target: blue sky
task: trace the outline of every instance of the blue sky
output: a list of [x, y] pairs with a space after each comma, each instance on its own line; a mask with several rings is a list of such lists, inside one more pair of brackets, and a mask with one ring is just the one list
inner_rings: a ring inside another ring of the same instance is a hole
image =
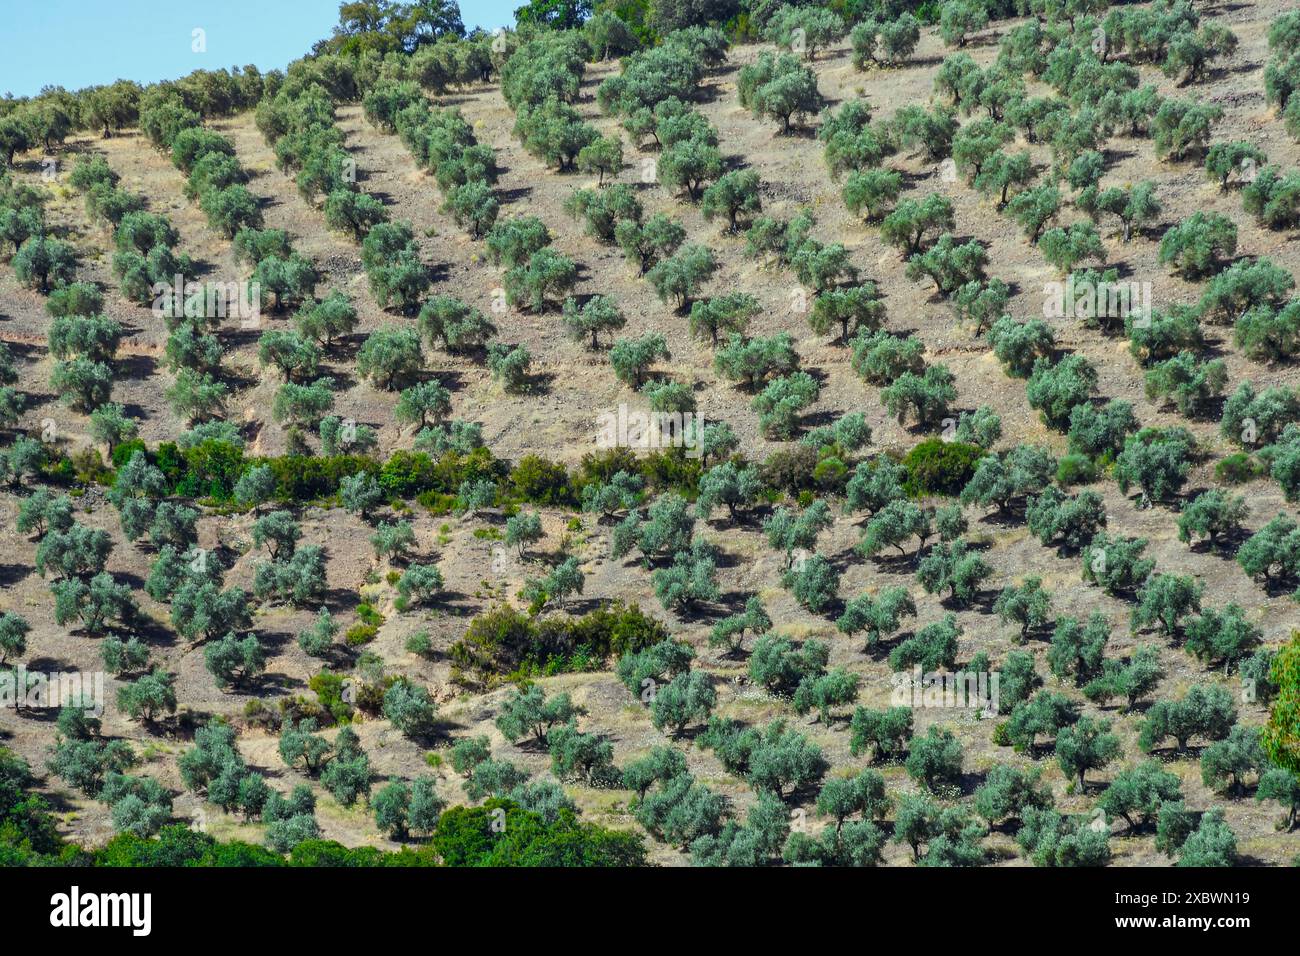
[[[71, 90], [124, 78], [146, 83], [179, 77], [199, 68], [212, 69], [252, 63], [263, 69], [282, 68], [308, 51], [314, 42], [328, 35], [337, 20], [338, 0], [0, 0], [0, 94], [33, 95], [44, 85], [61, 85]], [[489, 29], [513, 24], [513, 11], [523, 0], [461, 0], [462, 17], [468, 29], [478, 25]], [[194, 53], [192, 37], [196, 27], [205, 31], [207, 52]]]

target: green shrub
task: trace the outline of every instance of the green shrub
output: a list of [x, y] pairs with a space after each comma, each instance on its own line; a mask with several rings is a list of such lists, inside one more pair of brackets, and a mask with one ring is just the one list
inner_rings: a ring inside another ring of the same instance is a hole
[[616, 602], [575, 618], [549, 617], [539, 621], [505, 604], [473, 618], [463, 637], [450, 647], [454, 681], [487, 686], [503, 677], [522, 678], [534, 675], [601, 669], [610, 657], [640, 650], [669, 638], [666, 627], [637, 608]]
[[1090, 484], [1098, 479], [1098, 471], [1096, 463], [1085, 455], [1077, 454], [1068, 454], [1059, 460], [1056, 476], [1056, 481], [1063, 486]]
[[510, 473], [514, 493], [524, 501], [540, 505], [575, 505], [577, 500], [569, 481], [568, 472], [562, 464], [550, 461], [538, 455], [526, 455], [518, 461]]
[[972, 444], [935, 438], [927, 440], [913, 447], [901, 462], [908, 473], [903, 488], [909, 495], [938, 494], [953, 496], [958, 495], [974, 473], [976, 465], [986, 452]]
[[1226, 456], [1215, 465], [1215, 479], [1230, 484], [1238, 484], [1247, 482], [1263, 476], [1266, 472], [1265, 467], [1246, 452], [1238, 452]]

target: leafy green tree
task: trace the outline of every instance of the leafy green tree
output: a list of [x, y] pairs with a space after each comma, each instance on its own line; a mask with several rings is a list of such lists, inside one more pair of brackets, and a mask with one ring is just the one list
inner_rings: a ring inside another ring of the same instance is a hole
[[941, 542], [933, 547], [919, 563], [917, 569], [917, 578], [928, 593], [937, 593], [947, 589], [951, 601], [961, 606], [970, 604], [978, 594], [983, 581], [992, 575], [992, 568], [979, 554], [970, 552], [966, 543], [960, 539], [951, 543]]
[[1211, 744], [1203, 751], [1201, 759], [1202, 779], [1206, 786], [1217, 791], [1239, 796], [1244, 790], [1244, 780], [1247, 775], [1260, 772], [1266, 762], [1260, 742], [1258, 729], [1237, 725], [1232, 728], [1227, 737]]
[[988, 25], [989, 15], [985, 8], [972, 0], [949, 0], [940, 8], [940, 35], [947, 46], [965, 47], [970, 35], [981, 31]]
[[527, 263], [533, 254], [550, 244], [552, 237], [546, 225], [536, 216], [523, 216], [498, 221], [489, 232], [485, 240], [489, 256], [494, 263], [512, 269]]
[[770, 437], [785, 438], [792, 437], [798, 429], [799, 413], [817, 401], [820, 389], [818, 381], [807, 372], [797, 371], [771, 380], [753, 400], [751, 405], [760, 414], [760, 428]]
[[907, 741], [912, 738], [913, 715], [911, 709], [904, 707], [892, 707], [882, 711], [875, 711], [859, 706], [855, 710], [851, 720], [851, 753], [855, 756], [870, 748], [872, 752], [871, 763], [889, 758], [905, 749]]
[[398, 383], [414, 376], [423, 366], [423, 356], [418, 333], [411, 327], [383, 326], [370, 334], [357, 353], [357, 370], [360, 375], [369, 379], [379, 387], [390, 390], [396, 387]]
[[1051, 808], [1053, 801], [1050, 788], [1041, 783], [1041, 768], [1034, 768], [1028, 771], [1004, 764], [995, 764], [989, 771], [982, 786], [976, 790], [974, 798], [976, 812], [991, 826], [1012, 819], [1021, 820], [1027, 810]]
[[888, 411], [902, 424], [910, 413], [914, 413], [919, 423], [923, 426], [931, 424], [947, 416], [951, 404], [956, 398], [955, 377], [945, 365], [928, 365], [921, 375], [909, 371], [901, 374], [889, 385], [881, 391], [881, 399]]
[[1034, 755], [1037, 738], [1041, 735], [1057, 738], [1062, 729], [1071, 725], [1079, 719], [1079, 706], [1070, 699], [1057, 691], [1041, 690], [1033, 697], [1015, 704], [1006, 725], [1006, 736], [1016, 748]]
[[1061, 209], [1062, 201], [1059, 189], [1051, 185], [1043, 185], [1023, 190], [1009, 200], [1005, 208], [1007, 213], [1020, 227], [1031, 243], [1038, 244], [1047, 226], [1057, 215]]
[[598, 785], [602, 782], [614, 778], [617, 774], [612, 762], [613, 752], [611, 742], [599, 735], [579, 731], [575, 721], [570, 721], [549, 731], [547, 740], [552, 762], [552, 770], [558, 780], [581, 782], [591, 785]]
[[382, 560], [404, 560], [415, 542], [414, 528], [410, 522], [400, 520], [392, 522], [380, 522], [370, 539], [370, 543], [377, 557]]
[[1124, 818], [1130, 832], [1150, 828], [1155, 822], [1164, 804], [1182, 799], [1181, 784], [1177, 776], [1163, 769], [1159, 761], [1147, 760], [1130, 769], [1121, 770], [1100, 797], [1098, 805], [1107, 815]]
[[615, 228], [615, 240], [629, 262], [637, 266], [639, 275], [644, 276], [659, 262], [672, 256], [687, 238], [684, 228], [665, 214], [657, 212], [642, 223], [626, 219], [619, 221]]
[[1008, 585], [1000, 594], [994, 606], [994, 611], [1002, 621], [1020, 625], [1020, 639], [1022, 643], [1028, 636], [1030, 631], [1046, 626], [1051, 612], [1051, 594], [1043, 588], [1041, 577], [1030, 576], [1020, 586]]
[[742, 216], [748, 219], [760, 211], [762, 207], [759, 191], [759, 176], [754, 170], [737, 170], [721, 174], [702, 194], [701, 211], [707, 221], [725, 217], [728, 231], [735, 233], [740, 228]]
[[1159, 624], [1166, 636], [1174, 636], [1182, 618], [1200, 610], [1201, 587], [1192, 577], [1160, 573], [1149, 576], [1137, 594], [1137, 604], [1131, 612], [1131, 628], [1134, 632], [1154, 624]]
[[1055, 351], [1055, 338], [1049, 326], [1038, 318], [1021, 323], [1007, 315], [994, 322], [989, 330], [988, 339], [996, 357], [1002, 362], [1005, 373], [1017, 377], [1028, 377], [1039, 359], [1048, 359]]
[[91, 529], [74, 521], [65, 528], [48, 530], [38, 545], [34, 565], [36, 572], [42, 575], [52, 573], [59, 579], [74, 577], [88, 579], [102, 572], [112, 547], [112, 542], [107, 532], [101, 529]]
[[321, 774], [321, 781], [334, 798], [343, 806], [350, 807], [362, 796], [369, 796], [371, 787], [371, 768], [368, 756], [361, 747], [358, 736], [351, 727], [344, 726], [335, 737], [333, 757], [325, 766]]
[[805, 609], [817, 614], [835, 600], [838, 589], [840, 574], [824, 556], [815, 554], [795, 563], [783, 574], [782, 582]]
[[1122, 450], [1128, 434], [1137, 431], [1138, 425], [1131, 403], [1120, 400], [1113, 400], [1100, 407], [1090, 404], [1076, 405], [1070, 412], [1069, 438], [1071, 451], [1093, 457], [1101, 456], [1107, 453], [1116, 454]]
[[552, 727], [567, 723], [581, 711], [572, 702], [567, 694], [559, 694], [548, 698], [540, 687], [534, 684], [523, 691], [516, 691], [504, 702], [496, 722], [498, 728], [509, 741], [516, 742], [531, 733], [536, 741], [540, 744], [545, 742], [547, 734]]
[[67, 361], [56, 362], [50, 374], [49, 386], [61, 395], [63, 401], [75, 410], [91, 413], [110, 400], [114, 376], [112, 368], [107, 364], [82, 358], [75, 358]]
[[647, 372], [655, 362], [671, 358], [663, 334], [649, 332], [635, 339], [618, 339], [609, 353], [610, 362], [616, 376], [621, 381], [635, 388], [640, 388], [644, 382]]
[[328, 609], [322, 607], [311, 626], [298, 633], [297, 642], [300, 648], [311, 657], [326, 658], [332, 651], [334, 639], [337, 635], [339, 629]]
[[898, 248], [907, 256], [923, 251], [926, 247], [925, 238], [931, 234], [948, 233], [955, 227], [954, 208], [950, 199], [938, 193], [933, 193], [921, 200], [902, 199], [897, 206], [881, 223], [880, 234], [883, 241]]
[[383, 698], [383, 714], [399, 732], [408, 737], [417, 739], [429, 735], [437, 725], [437, 708], [426, 688], [404, 679], [400, 679], [387, 688]]
[[910, 12], [904, 12], [895, 19], [879, 21], [869, 17], [862, 20], [851, 30], [850, 37], [853, 49], [853, 63], [856, 68], [864, 69], [868, 62], [881, 66], [894, 66], [909, 57], [914, 52], [920, 36], [919, 22]]
[[919, 281], [923, 276], [932, 280], [939, 294], [945, 297], [952, 297], [961, 289], [983, 279], [987, 256], [984, 246], [977, 239], [959, 245], [950, 233], [945, 233], [929, 248], [913, 254], [908, 260], [906, 274], [913, 281]]
[[469, 233], [470, 237], [477, 240], [483, 238], [496, 221], [499, 211], [499, 201], [490, 185], [482, 181], [473, 181], [452, 187], [447, 194], [442, 211], [449, 213], [457, 223]]
[[587, 234], [603, 243], [614, 243], [616, 239], [618, 225], [625, 221], [640, 223], [644, 213], [643, 206], [630, 186], [623, 184], [617, 184], [605, 189], [583, 189], [573, 193], [565, 203], [565, 211], [575, 218], [582, 220]]
[[1180, 427], [1171, 427], [1166, 429], [1152, 428], [1144, 429], [1126, 439], [1124, 448], [1116, 460], [1115, 475], [1121, 490], [1126, 493], [1135, 484], [1141, 492], [1141, 502], [1145, 507], [1156, 501], [1161, 501], [1178, 492], [1186, 480], [1195, 447], [1194, 439], [1188, 431]]
[[1057, 268], [1061, 275], [1065, 276], [1073, 272], [1078, 264], [1089, 259], [1104, 262], [1106, 258], [1105, 249], [1094, 225], [1089, 222], [1077, 222], [1068, 227], [1058, 227], [1046, 230], [1038, 239], [1038, 246], [1047, 262]]
[[266, 657], [264, 648], [256, 635], [250, 633], [241, 639], [229, 632], [222, 639], [208, 644], [203, 651], [206, 667], [221, 688], [242, 685], [265, 670]]
[[1283, 825], [1288, 832], [1295, 830], [1298, 815], [1300, 815], [1300, 779], [1287, 770], [1273, 766], [1262, 773], [1256, 791], [1256, 801], [1273, 800], [1281, 804], [1287, 812]]
[[371, 512], [387, 500], [387, 496], [372, 473], [364, 471], [342, 478], [339, 485], [340, 500], [346, 510], [358, 514], [364, 519], [368, 518]]
[[1084, 789], [1086, 773], [1090, 770], [1100, 770], [1119, 757], [1123, 749], [1118, 736], [1111, 732], [1111, 722], [1084, 715], [1072, 724], [1061, 729], [1057, 736], [1055, 749], [1058, 763], [1065, 774], [1076, 779], [1080, 789]]
[[1104, 504], [1100, 494], [1090, 491], [1084, 491], [1072, 497], [1067, 496], [1057, 488], [1049, 486], [1042, 494], [1030, 500], [1026, 509], [1026, 522], [1029, 529], [1046, 546], [1057, 544], [1072, 552], [1084, 547], [1107, 522]]
[[1251, 359], [1272, 363], [1287, 359], [1300, 350], [1300, 306], [1293, 302], [1276, 311], [1267, 306], [1257, 306], [1240, 317], [1235, 324], [1234, 339], [1238, 347]]
[[1084, 684], [1100, 673], [1110, 632], [1110, 623], [1100, 612], [1092, 612], [1084, 624], [1074, 617], [1061, 617], [1056, 623], [1047, 653], [1047, 661], [1053, 675], [1062, 680], [1072, 674], [1076, 684]]
[[526, 582], [523, 595], [535, 608], [541, 608], [552, 601], [562, 605], [572, 594], [582, 594], [585, 578], [579, 567], [578, 558], [570, 556], [554, 567], [544, 579], [530, 579]]
[[768, 633], [760, 637], [755, 643], [749, 666], [750, 678], [773, 693], [791, 693], [807, 678], [820, 676], [825, 673], [825, 666], [829, 658], [829, 646], [824, 642], [814, 639], [797, 646], [787, 636]]
[[924, 672], [951, 669], [955, 662], [959, 637], [963, 631], [953, 614], [948, 614], [941, 620], [926, 626], [895, 647], [889, 655], [889, 666], [896, 672], [919, 664]]
[[1185, 751], [1190, 738], [1199, 737], [1211, 741], [1221, 740], [1227, 737], [1237, 719], [1237, 711], [1230, 692], [1221, 686], [1194, 685], [1179, 700], [1158, 700], [1148, 710], [1140, 729], [1139, 744], [1144, 751], [1150, 753], [1166, 739], [1173, 736], [1179, 751]]
[[396, 603], [399, 610], [405, 611], [413, 603], [429, 604], [443, 588], [445, 584], [441, 570], [434, 564], [411, 564], [402, 575], [398, 582], [398, 598]]
[[712, 677], [707, 673], [699, 670], [688, 670], [676, 675], [666, 686], [657, 691], [651, 704], [651, 719], [656, 729], [668, 729], [673, 737], [679, 737], [691, 723], [701, 723], [707, 721], [717, 699]]
[[488, 347], [487, 356], [487, 365], [493, 376], [507, 393], [519, 393], [527, 390], [529, 383], [529, 371], [531, 367], [532, 357], [527, 347], [521, 344], [510, 344], [495, 342]]
[[1225, 867], [1234, 865], [1237, 860], [1237, 844], [1235, 834], [1224, 820], [1222, 809], [1213, 808], [1202, 815], [1198, 824], [1181, 845], [1176, 866], [1182, 867]]
[[891, 501], [883, 506], [869, 521], [857, 549], [864, 556], [871, 557], [878, 555], [886, 547], [896, 547], [901, 554], [906, 554], [905, 544], [914, 536], [920, 539], [921, 547], [933, 532], [929, 515], [911, 501]]
[[487, 343], [496, 332], [496, 327], [477, 309], [452, 296], [439, 295], [429, 298], [420, 309], [418, 320], [422, 334], [431, 346], [437, 344], [451, 353], [471, 352]]
[[287, 306], [299, 307], [312, 299], [319, 277], [312, 262], [294, 253], [286, 259], [273, 256], [266, 257], [257, 263], [253, 278], [260, 285], [263, 302], [272, 312], [279, 312]]
[[20, 283], [28, 287], [34, 287], [42, 294], [48, 294], [52, 288], [72, 282], [77, 262], [76, 251], [71, 244], [55, 238], [42, 235], [33, 235], [21, 244], [11, 260], [11, 264]]
[[1129, 242], [1135, 228], [1139, 230], [1161, 214], [1162, 206], [1155, 194], [1155, 184], [1150, 181], [1144, 181], [1134, 185], [1130, 185], [1125, 188], [1111, 188], [1101, 191], [1097, 198], [1097, 209], [1112, 214], [1120, 220], [1124, 243]]
[[1194, 279], [1205, 277], [1219, 271], [1222, 259], [1234, 256], [1237, 246], [1237, 227], [1231, 220], [1219, 214], [1197, 211], [1183, 221], [1170, 227], [1161, 239], [1158, 258], [1162, 264], [1170, 265], [1185, 278]]
[[714, 626], [709, 635], [709, 646], [723, 646], [727, 648], [727, 653], [733, 655], [739, 653], [747, 631], [757, 636], [764, 634], [770, 629], [772, 622], [763, 607], [761, 600], [755, 595], [748, 598], [744, 611], [721, 619]]
[[1257, 393], [1250, 381], [1243, 381], [1223, 404], [1223, 415], [1219, 423], [1219, 431], [1228, 440], [1240, 445], [1255, 445], [1258, 441], [1267, 445], [1278, 440], [1284, 428], [1300, 415], [1300, 397], [1287, 388], [1271, 388]]
[[174, 686], [175, 675], [155, 669], [132, 682], [119, 687], [117, 700], [118, 708], [132, 719], [139, 719], [151, 725], [159, 715], [175, 713], [177, 704]]
[[719, 296], [693, 302], [689, 313], [691, 333], [698, 338], [708, 337], [712, 345], [716, 347], [720, 333], [743, 333], [750, 318], [761, 310], [754, 296], [744, 293], [726, 293]]
[[868, 222], [876, 221], [889, 212], [897, 203], [901, 192], [902, 183], [901, 174], [894, 170], [882, 169], [864, 169], [852, 171], [845, 180], [841, 195], [846, 208], [855, 215], [861, 216]]
[[90, 416], [90, 431], [93, 438], [107, 446], [110, 457], [114, 448], [137, 437], [138, 426], [134, 419], [127, 417], [122, 405], [115, 403], [105, 403], [94, 410]]
[[75, 578], [54, 582], [51, 587], [55, 600], [55, 622], [63, 626], [78, 619], [89, 634], [101, 634], [110, 622], [125, 624], [132, 622], [137, 611], [129, 586], [116, 583], [109, 573], [101, 572], [87, 581]]
[[1103, 661], [1101, 674], [1084, 685], [1083, 691], [1086, 697], [1103, 703], [1115, 697], [1123, 698], [1126, 702], [1126, 710], [1131, 711], [1140, 699], [1152, 691], [1164, 675], [1156, 647], [1149, 645], [1141, 645], [1126, 662], [1109, 659]]
[[818, 89], [816, 75], [808, 68], [799, 63], [795, 56], [788, 54], [777, 56], [765, 51], [756, 62], [741, 69], [737, 83], [740, 105], [760, 117], [764, 116], [780, 120], [783, 132], [788, 134], [796, 117], [817, 112], [825, 102]]
[[1000, 455], [988, 455], [980, 459], [973, 474], [961, 491], [960, 498], [962, 504], [996, 505], [1001, 513], [1007, 513], [1015, 501], [1048, 484], [1056, 471], [1056, 463], [1050, 452], [1042, 446], [1020, 444]]
[[228, 238], [233, 238], [242, 228], [260, 228], [263, 220], [258, 202], [243, 184], [233, 183], [222, 188], [212, 187], [199, 195], [199, 204], [211, 228]]
[[1184, 647], [1187, 651], [1208, 664], [1223, 663], [1227, 669], [1234, 663], [1241, 663], [1261, 643], [1262, 633], [1259, 627], [1248, 620], [1243, 609], [1230, 601], [1221, 611], [1210, 608], [1203, 610], [1198, 617], [1186, 623]]
[[[656, 167], [658, 176], [663, 185], [675, 193], [683, 192], [692, 203], [699, 200], [705, 191], [705, 183], [714, 182], [715, 187], [720, 183], [724, 168], [722, 156], [716, 144], [709, 139], [699, 136], [691, 136], [668, 144], [661, 153]], [[711, 207], [716, 215], [717, 198]]]
[[1026, 394], [1031, 406], [1040, 411], [1046, 424], [1060, 430], [1067, 428], [1073, 408], [1087, 402], [1097, 386], [1098, 374], [1091, 362], [1083, 355], [1071, 354], [1054, 363], [1045, 358], [1038, 358], [1033, 365], [1033, 370], [1026, 385]]
[[1154, 560], [1140, 557], [1148, 542], [1145, 538], [1110, 537], [1105, 531], [1099, 531], [1081, 554], [1084, 581], [1098, 585], [1111, 594], [1136, 590], [1147, 580], [1155, 566]]
[[1242, 189], [1243, 209], [1261, 224], [1272, 229], [1281, 229], [1295, 225], [1300, 218], [1300, 175], [1293, 173], [1284, 175], [1277, 166], [1267, 166], [1261, 170]]
[[674, 301], [679, 311], [687, 311], [703, 285], [716, 273], [717, 265], [712, 250], [702, 245], [691, 244], [683, 246], [671, 255], [656, 262], [645, 274], [660, 300], [664, 302]]
[[1080, 817], [1066, 818], [1054, 809], [1029, 807], [1024, 810], [1022, 825], [1017, 834], [1017, 842], [1037, 866], [1080, 867], [1103, 867], [1109, 862], [1108, 830], [1095, 830]]
[[626, 321], [614, 300], [606, 296], [594, 296], [579, 306], [577, 300], [571, 297], [565, 300], [563, 307], [563, 321], [571, 337], [577, 340], [583, 340], [590, 336], [590, 346], [593, 350], [599, 347], [598, 335], [603, 332], [617, 332], [625, 326]]
[[736, 520], [739, 509], [751, 507], [763, 487], [756, 469], [751, 466], [739, 467], [728, 461], [715, 466], [702, 474], [699, 483], [699, 495], [697, 501], [697, 512], [701, 518], [707, 519], [718, 504], [727, 507], [731, 522]]
[[31, 630], [30, 624], [22, 617], [12, 612], [6, 612], [0, 615], [0, 666], [6, 664], [10, 656], [20, 657], [26, 653], [27, 645], [26, 636]]
[[726, 344], [715, 352], [714, 365], [719, 374], [730, 380], [738, 382], [749, 391], [758, 391], [770, 377], [785, 376], [798, 368], [798, 356], [789, 333], [779, 333], [771, 337], [746, 338], [736, 332], [731, 332]]
[[1213, 124], [1222, 118], [1223, 112], [1220, 107], [1186, 100], [1165, 99], [1153, 117], [1151, 126], [1156, 152], [1159, 157], [1179, 161], [1206, 152]]
[[356, 241], [361, 241], [373, 227], [387, 221], [387, 212], [381, 201], [362, 191], [336, 187], [326, 195], [323, 207], [325, 221], [329, 227], [349, 234]]
[[1152, 366], [1145, 375], [1145, 390], [1149, 399], [1164, 397], [1178, 408], [1181, 413], [1189, 417], [1202, 417], [1220, 398], [1227, 376], [1227, 369], [1223, 360], [1203, 361], [1199, 355], [1190, 351], [1183, 351], [1176, 356]]
[[516, 547], [521, 555], [525, 552], [528, 546], [541, 540], [543, 534], [540, 516], [535, 513], [521, 512], [507, 519], [504, 537], [504, 542], [507, 546]]
[[697, 783], [690, 774], [682, 772], [663, 780], [659, 787], [643, 796], [634, 809], [635, 818], [652, 836], [679, 847], [685, 847], [720, 831], [726, 804], [725, 799], [705, 785]]
[[909, 744], [906, 768], [911, 777], [932, 792], [944, 787], [958, 786], [962, 771], [962, 747], [950, 730], [932, 724], [925, 737], [913, 737]]
[[815, 333], [825, 335], [837, 325], [840, 332], [839, 341], [846, 346], [851, 344], [850, 337], [855, 334], [878, 331], [885, 318], [885, 308], [877, 286], [869, 282], [856, 286], [825, 291], [818, 295], [809, 314], [809, 326]]
[[872, 648], [898, 631], [903, 616], [916, 616], [916, 606], [911, 596], [904, 587], [885, 588], [875, 597], [864, 594], [847, 602], [843, 613], [837, 620], [837, 629], [850, 636], [863, 631], [867, 634], [867, 647]]
[[860, 681], [860, 676], [837, 667], [821, 675], [809, 675], [800, 682], [793, 699], [793, 704], [797, 713], [804, 714], [815, 709], [821, 722], [829, 727], [833, 720], [832, 708], [851, 704], [856, 700]]

